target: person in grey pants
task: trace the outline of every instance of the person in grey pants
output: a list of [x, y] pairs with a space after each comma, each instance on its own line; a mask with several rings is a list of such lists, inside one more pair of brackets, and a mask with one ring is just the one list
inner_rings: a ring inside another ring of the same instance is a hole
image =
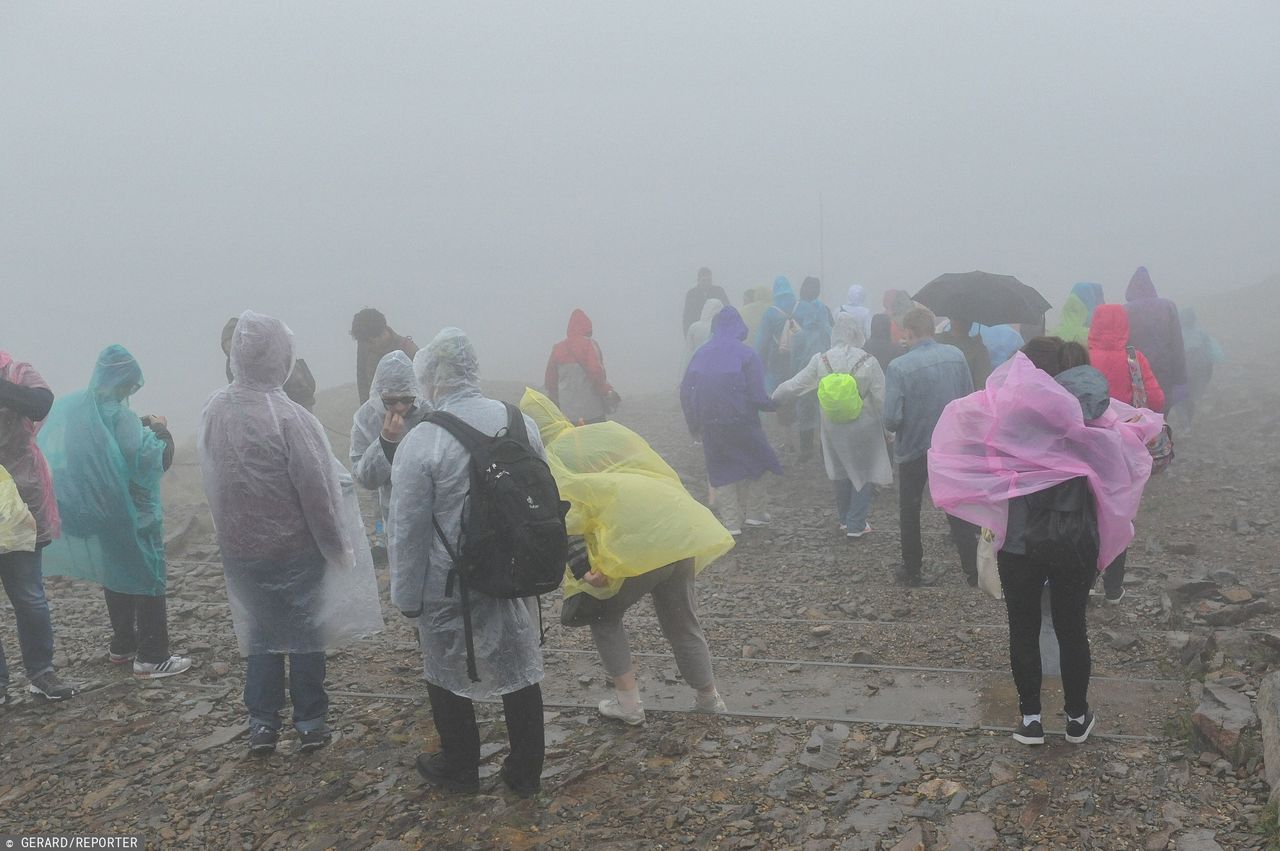
[[[686, 559], [624, 580], [616, 595], [603, 600], [599, 616], [589, 625], [606, 673], [613, 681], [616, 695], [599, 703], [601, 715], [635, 726], [644, 723], [645, 715], [638, 691], [627, 631], [622, 622], [625, 612], [646, 595], [651, 595], [659, 625], [675, 656], [677, 667], [685, 682], [696, 690], [695, 711], [721, 714], [727, 711], [715, 685], [709, 648], [696, 613], [695, 572], [693, 559]], [[592, 569], [583, 579], [591, 585], [604, 585], [604, 577]]]

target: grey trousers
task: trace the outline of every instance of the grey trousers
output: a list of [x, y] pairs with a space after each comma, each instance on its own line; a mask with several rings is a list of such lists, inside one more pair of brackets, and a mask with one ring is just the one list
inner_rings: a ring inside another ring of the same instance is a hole
[[767, 512], [767, 488], [764, 474], [756, 479], [742, 480], [733, 484], [714, 489], [714, 500], [717, 507], [723, 524], [730, 529], [742, 529], [745, 520], [763, 520]]
[[680, 674], [688, 685], [697, 690], [706, 689], [714, 683], [709, 648], [697, 617], [693, 560], [684, 560], [635, 577], [627, 578], [616, 595], [604, 601], [604, 617], [590, 627], [606, 673], [612, 678], [628, 673], [633, 669], [628, 634], [622, 622], [625, 611], [650, 593], [662, 633], [672, 648]]

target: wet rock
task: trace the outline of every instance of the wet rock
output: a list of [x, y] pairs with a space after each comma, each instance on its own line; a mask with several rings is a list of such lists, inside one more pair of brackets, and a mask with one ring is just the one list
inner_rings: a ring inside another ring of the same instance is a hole
[[962, 791], [962, 785], [952, 780], [941, 778], [935, 778], [921, 784], [917, 790], [917, 795], [936, 800], [946, 800]]
[[909, 757], [886, 757], [869, 769], [866, 774], [867, 787], [878, 795], [885, 795], [894, 792], [902, 785], [916, 781], [921, 775], [915, 760]]
[[949, 843], [947, 847], [958, 848], [971, 848], [975, 851], [985, 851], [998, 847], [999, 839], [994, 823], [990, 817], [979, 813], [969, 813], [953, 817], [947, 827], [946, 832]]
[[902, 808], [892, 802], [873, 798], [860, 801], [849, 813], [839, 826], [841, 833], [854, 833], [864, 836], [872, 836], [882, 835], [900, 822], [903, 816]]
[[1200, 702], [1192, 717], [1193, 725], [1202, 738], [1224, 756], [1235, 759], [1239, 754], [1238, 745], [1243, 734], [1257, 727], [1258, 721], [1248, 697], [1220, 684], [1209, 681], [1204, 684]]
[[1104, 771], [1108, 776], [1120, 779], [1128, 777], [1130, 772], [1130, 768], [1127, 764], [1120, 762], [1109, 762], [1104, 767]]
[[210, 674], [215, 677], [222, 677], [227, 676], [230, 672], [230, 665], [225, 662], [218, 661], [210, 664], [209, 669]]
[[890, 849], [890, 851], [926, 851], [925, 840], [922, 827], [918, 822], [900, 839]]
[[1102, 634], [1110, 646], [1117, 650], [1126, 651], [1134, 648], [1139, 644], [1139, 640], [1137, 636], [1131, 633], [1111, 630], [1105, 630]]
[[771, 779], [767, 787], [767, 793], [772, 797], [781, 800], [786, 800], [792, 794], [804, 790], [806, 773], [803, 769], [795, 768], [790, 768], [779, 773]]
[[834, 769], [839, 765], [841, 744], [848, 738], [849, 730], [847, 726], [839, 724], [828, 726], [821, 726], [814, 729], [798, 761], [801, 765], [814, 770], [827, 771]]
[[997, 786], [1005, 784], [1014, 780], [1017, 775], [1017, 770], [1013, 765], [1004, 760], [998, 759], [992, 761], [989, 769], [992, 785]]
[[822, 637], [829, 636], [832, 632], [833, 629], [831, 625], [827, 624], [823, 624], [812, 627], [810, 630], [810, 635], [817, 637]]
[[248, 722], [219, 728], [193, 743], [193, 748], [198, 754], [227, 744], [234, 740], [248, 731]]
[[663, 736], [659, 741], [657, 747], [658, 751], [662, 756], [669, 757], [675, 757], [688, 753], [689, 749], [689, 744], [687, 738], [681, 734], [674, 733]]
[[1222, 847], [1215, 839], [1215, 831], [1208, 829], [1189, 830], [1177, 838], [1175, 847], [1176, 851], [1223, 851]]
[[1253, 593], [1247, 588], [1239, 586], [1224, 589], [1220, 592], [1220, 596], [1227, 602], [1231, 604], [1240, 604], [1248, 602], [1254, 599]]
[[1165, 589], [1167, 594], [1176, 602], [1184, 603], [1209, 597], [1216, 593], [1219, 587], [1218, 583], [1206, 578], [1198, 578], [1184, 577], [1170, 580]]
[[179, 717], [184, 721], [192, 721], [203, 716], [208, 714], [212, 709], [212, 704], [206, 701], [198, 701], [193, 707]]
[[1204, 601], [1196, 608], [1196, 613], [1205, 623], [1215, 626], [1231, 626], [1239, 624], [1257, 616], [1270, 613], [1274, 608], [1265, 600], [1254, 600], [1242, 605], [1231, 605], [1218, 603], [1211, 601]]
[[1273, 672], [1264, 677], [1257, 699], [1257, 714], [1260, 722], [1264, 753], [1264, 766], [1266, 779], [1271, 789], [1270, 801], [1273, 805], [1280, 802], [1280, 672]]
[[900, 734], [898, 730], [894, 730], [889, 733], [884, 742], [883, 749], [884, 753], [892, 754], [896, 752], [899, 744]]
[[877, 665], [881, 664], [880, 658], [873, 653], [859, 650], [853, 653], [848, 661], [853, 664], [870, 665]]

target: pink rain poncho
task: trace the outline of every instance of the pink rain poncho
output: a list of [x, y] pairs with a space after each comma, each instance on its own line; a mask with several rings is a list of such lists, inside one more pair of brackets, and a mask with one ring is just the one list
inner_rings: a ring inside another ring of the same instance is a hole
[[1152, 465], [1146, 443], [1156, 437], [1163, 425], [1162, 416], [1112, 400], [1105, 414], [1086, 423], [1078, 398], [1020, 353], [992, 374], [985, 389], [948, 404], [936, 428], [928, 455], [929, 477], [933, 502], [945, 512], [994, 531], [997, 549], [1003, 545], [1008, 526], [1008, 500], [1035, 493], [1080, 476], [1087, 477], [1096, 501], [1100, 547], [1098, 568], [1103, 571], [1128, 545], [1134, 536], [1133, 524]]
[[[36, 437], [42, 425], [0, 406], [0, 463], [11, 476], [20, 495], [38, 524], [37, 543], [47, 543], [60, 537], [61, 524], [49, 467], [36, 442]], [[8, 352], [0, 350], [0, 377], [22, 387], [50, 389], [30, 364], [14, 360]]]

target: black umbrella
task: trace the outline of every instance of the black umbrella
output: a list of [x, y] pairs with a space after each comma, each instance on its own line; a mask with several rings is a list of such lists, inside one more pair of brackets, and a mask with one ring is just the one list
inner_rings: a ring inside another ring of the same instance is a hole
[[914, 296], [915, 301], [930, 308], [937, 316], [989, 325], [1039, 323], [1051, 306], [1038, 291], [1011, 276], [975, 271], [967, 273], [946, 273], [931, 281]]

